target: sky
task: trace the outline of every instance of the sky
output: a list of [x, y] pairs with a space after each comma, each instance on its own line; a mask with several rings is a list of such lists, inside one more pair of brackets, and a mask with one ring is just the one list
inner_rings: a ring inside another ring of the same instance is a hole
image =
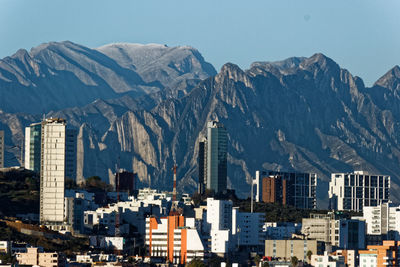
[[320, 52], [336, 61], [341, 67], [362, 78], [368, 87], [391, 68], [400, 64], [400, 0], [273, 0], [255, 0], [247, 1], [225, 0], [203, 0], [199, 1], [185, 0], [120, 0], [116, 1], [94, 0], [34, 0], [0, 0], [0, 58], [11, 55], [21, 48], [28, 50], [44, 42], [67, 40], [93, 48], [110, 43], [120, 42], [141, 43], [161, 43], [169, 46], [189, 45], [198, 49], [206, 60], [214, 65], [218, 71], [224, 63], [231, 62], [237, 64], [243, 69], [247, 69], [253, 61], [273, 61], [280, 60], [293, 56], [311, 56], [315, 53]]

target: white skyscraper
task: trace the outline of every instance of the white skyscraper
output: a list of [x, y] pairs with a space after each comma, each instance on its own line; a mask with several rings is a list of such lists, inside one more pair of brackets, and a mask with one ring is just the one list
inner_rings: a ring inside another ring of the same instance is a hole
[[43, 120], [41, 131], [41, 146], [40, 183], [40, 222], [51, 227], [49, 228], [57, 229], [64, 221], [64, 203], [65, 171], [66, 139], [66, 123], [64, 119], [51, 119]]

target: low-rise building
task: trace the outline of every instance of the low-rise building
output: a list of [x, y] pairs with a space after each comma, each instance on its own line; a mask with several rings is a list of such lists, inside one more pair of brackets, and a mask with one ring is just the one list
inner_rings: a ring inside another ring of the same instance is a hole
[[232, 208], [232, 234], [234, 238], [234, 242], [239, 246], [253, 247], [254, 249], [263, 251], [265, 236], [265, 234], [262, 230], [265, 220], [264, 213], [259, 213], [239, 212], [239, 208]]
[[328, 255], [328, 254], [325, 250], [324, 255], [312, 255], [311, 258], [311, 265], [317, 267], [345, 267], [345, 260], [343, 256], [337, 255]]
[[[378, 252], [374, 250], [361, 250], [363, 251], [359, 251], [359, 266], [366, 267], [377, 267], [378, 257]], [[382, 265], [381, 265], [382, 267], [384, 266]]]
[[296, 256], [299, 260], [306, 261], [307, 259], [307, 254], [310, 250], [312, 255], [321, 255], [325, 249], [324, 242], [319, 241], [315, 240], [265, 240], [265, 257], [279, 258], [285, 260], [290, 260], [292, 256]]
[[382, 242], [382, 245], [375, 245], [367, 246], [367, 250], [359, 250], [359, 266], [398, 266], [400, 258], [400, 241], [386, 241], [388, 240]]
[[365, 219], [367, 227], [367, 235], [379, 236], [379, 235], [391, 240], [400, 240], [400, 207], [393, 206], [389, 203], [383, 203], [377, 206], [369, 206], [363, 208], [363, 218]]
[[302, 221], [302, 226], [301, 233], [308, 239], [313, 239], [327, 243], [331, 242], [330, 241], [330, 220], [327, 216], [326, 218], [303, 218]]
[[339, 256], [343, 256], [344, 258], [344, 262], [347, 267], [354, 267], [358, 266], [357, 256], [356, 254], [357, 254], [355, 250], [336, 250], [330, 255]]
[[266, 222], [263, 227], [263, 230], [267, 239], [289, 239], [291, 238], [293, 234], [299, 234], [301, 230], [302, 226], [302, 224], [301, 223], [281, 222]]
[[28, 248], [26, 253], [18, 253], [16, 254], [16, 258], [19, 264], [22, 265], [26, 265], [48, 267], [61, 267], [65, 266], [65, 260], [64, 256], [56, 252], [52, 252], [50, 253], [46, 252], [42, 252], [39, 248]]

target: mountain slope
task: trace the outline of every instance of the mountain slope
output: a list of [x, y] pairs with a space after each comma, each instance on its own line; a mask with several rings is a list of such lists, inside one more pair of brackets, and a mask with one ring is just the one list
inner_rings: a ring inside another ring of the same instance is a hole
[[[47, 115], [65, 117], [69, 123], [79, 129], [78, 154], [79, 180], [96, 174], [113, 182], [111, 178], [119, 157], [120, 167], [137, 172], [141, 182], [162, 189], [172, 189], [172, 166], [175, 160], [178, 165], [178, 190], [192, 191], [196, 188], [198, 140], [206, 133], [207, 120], [218, 119], [226, 126], [228, 133], [228, 184], [243, 197], [249, 194], [249, 181], [256, 171], [260, 168], [317, 172], [320, 178], [317, 192], [321, 207], [326, 207], [327, 185], [331, 172], [344, 172], [356, 170], [384, 173], [392, 176], [392, 199], [398, 202], [400, 197], [393, 193], [399, 189], [400, 179], [400, 119], [398, 114], [399, 103], [396, 92], [400, 79], [395, 68], [382, 77], [373, 88], [366, 88], [362, 80], [341, 68], [331, 59], [321, 54], [316, 54], [311, 57], [277, 63], [256, 63], [248, 70], [242, 70], [236, 65], [228, 63], [223, 66], [218, 74], [199, 83], [181, 83], [178, 91], [168, 90], [133, 99], [129, 97], [105, 101], [99, 100], [80, 108], [72, 108], [50, 113]], [[17, 114], [12, 118], [20, 123], [12, 129], [20, 128], [32, 118]], [[10, 115], [0, 115], [0, 121], [4, 126], [10, 123]]]
[[[106, 46], [101, 49], [92, 49], [67, 41], [58, 43], [47, 43], [31, 49], [29, 53], [25, 50], [20, 50], [12, 56], [0, 60], [0, 109], [7, 112], [26, 112], [34, 114], [38, 114], [70, 107], [87, 105], [97, 99], [108, 99], [117, 98], [125, 94], [136, 96], [158, 91], [168, 87], [176, 86], [179, 81], [202, 79], [215, 74], [215, 70], [210, 64], [206, 63], [198, 51], [189, 47], [177, 47], [161, 49], [163, 53], [163, 57], [156, 59], [161, 48], [154, 46], [128, 44], [124, 45], [137, 47], [128, 51], [130, 58], [109, 57], [99, 51], [104, 50], [110, 52], [115, 45]], [[171, 66], [178, 70], [166, 72]], [[125, 53], [121, 47], [120, 52]], [[134, 64], [129, 60], [135, 60]]]

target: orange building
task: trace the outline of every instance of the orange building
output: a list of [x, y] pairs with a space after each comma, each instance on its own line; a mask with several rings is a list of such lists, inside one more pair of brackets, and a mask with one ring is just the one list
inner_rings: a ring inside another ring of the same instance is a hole
[[400, 242], [398, 241], [383, 241], [383, 245], [373, 245], [367, 246], [367, 250], [359, 250], [359, 266], [365, 265], [373, 261], [376, 261], [376, 266], [380, 267], [389, 266], [399, 266], [399, 260], [400, 254], [399, 256]]
[[146, 244], [150, 256], [155, 257], [164, 258], [171, 263], [178, 264], [185, 264], [195, 258], [204, 259], [204, 247], [200, 237], [195, 226], [195, 219], [177, 215], [167, 216], [169, 217], [159, 218], [151, 217], [146, 219]]
[[263, 177], [262, 180], [262, 201], [266, 203], [279, 203], [285, 205], [286, 203], [286, 183], [287, 181], [280, 176], [270, 176], [268, 177]]

